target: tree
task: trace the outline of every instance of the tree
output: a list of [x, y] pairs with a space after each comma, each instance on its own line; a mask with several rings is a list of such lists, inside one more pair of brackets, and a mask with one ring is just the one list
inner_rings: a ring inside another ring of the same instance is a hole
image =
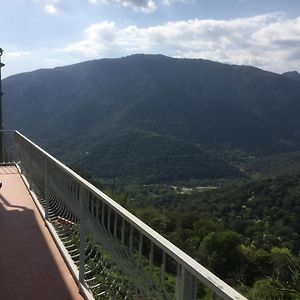
[[202, 263], [214, 272], [219, 276], [226, 279], [228, 274], [232, 272], [238, 268], [242, 259], [242, 255], [239, 247], [240, 241], [238, 234], [234, 232], [230, 231], [223, 231], [217, 232], [209, 233], [202, 241], [199, 248], [199, 255], [200, 263]]

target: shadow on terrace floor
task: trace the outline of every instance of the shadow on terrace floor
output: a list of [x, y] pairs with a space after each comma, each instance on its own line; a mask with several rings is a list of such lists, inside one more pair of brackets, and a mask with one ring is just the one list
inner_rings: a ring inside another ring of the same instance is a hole
[[[16, 300], [27, 299], [59, 300], [82, 299], [77, 290], [71, 293], [64, 277], [71, 277], [71, 274], [65, 271], [63, 276], [61, 270], [62, 258], [53, 257], [53, 253], [60, 255], [55, 247], [50, 235], [36, 209], [25, 187], [21, 187], [22, 193], [19, 192], [19, 187], [14, 186], [15, 182], [18, 185], [23, 183], [19, 175], [15, 173], [4, 174], [0, 172], [0, 179], [3, 183], [3, 187], [0, 191], [0, 298], [8, 300], [12, 299]], [[11, 176], [18, 176], [17, 180], [12, 180]], [[76, 289], [75, 281], [72, 287]], [[74, 295], [78, 294], [75, 298]]]

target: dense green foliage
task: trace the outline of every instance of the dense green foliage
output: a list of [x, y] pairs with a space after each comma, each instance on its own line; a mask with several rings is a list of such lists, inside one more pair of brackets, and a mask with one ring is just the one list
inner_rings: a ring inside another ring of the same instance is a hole
[[299, 130], [300, 126], [300, 87], [299, 82], [286, 76], [268, 72], [256, 68], [245, 66], [227, 65], [199, 59], [176, 59], [158, 55], [135, 55], [124, 58], [96, 60], [70, 66], [21, 74], [4, 79], [3, 86], [5, 92], [4, 103], [5, 128], [16, 128], [66, 162], [79, 165], [95, 176], [106, 178], [118, 178], [149, 183], [158, 182], [171, 182], [175, 180], [195, 180], [242, 177], [246, 175], [240, 169], [242, 163], [247, 163], [257, 157], [300, 150]]
[[185, 200], [184, 205], [179, 206], [180, 211], [191, 211], [208, 214], [211, 218], [220, 219], [229, 228], [237, 232], [245, 237], [243, 241], [247, 246], [251, 245], [268, 250], [275, 246], [288, 248], [294, 253], [300, 252], [300, 176], [288, 176], [284, 177], [263, 179], [242, 184], [233, 184], [225, 188], [221, 188], [213, 191], [191, 195]]
[[238, 289], [250, 299], [300, 299], [300, 240], [299, 236], [300, 228], [300, 175], [294, 176], [261, 179], [244, 182], [227, 183], [223, 186], [216, 189], [205, 190], [197, 188], [192, 189], [163, 185], [128, 185], [117, 188], [117, 184], [106, 186], [107, 191], [123, 205], [131, 210], [147, 223], [169, 239], [223, 279]]
[[243, 166], [247, 173], [258, 175], [271, 176], [273, 177], [285, 175], [295, 175], [300, 174], [300, 151], [296, 152], [293, 152], [274, 155], [269, 156], [256, 159], [245, 164]]

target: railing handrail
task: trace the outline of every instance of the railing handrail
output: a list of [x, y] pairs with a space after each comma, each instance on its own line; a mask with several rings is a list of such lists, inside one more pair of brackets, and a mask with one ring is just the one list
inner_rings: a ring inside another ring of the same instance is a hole
[[33, 147], [44, 155], [48, 159], [53, 162], [76, 181], [80, 184], [82, 184], [91, 192], [95, 195], [100, 197], [106, 204], [118, 214], [155, 244], [176, 261], [178, 262], [193, 275], [218, 295], [224, 299], [247, 300], [247, 299], [219, 278], [183, 251], [173, 244], [142, 221], [124, 208], [107, 195], [93, 185], [61, 162], [25, 136], [16, 130], [14, 132], [28, 142]]

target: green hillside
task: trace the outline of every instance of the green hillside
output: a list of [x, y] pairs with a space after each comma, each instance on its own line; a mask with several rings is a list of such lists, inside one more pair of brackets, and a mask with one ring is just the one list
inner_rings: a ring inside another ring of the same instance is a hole
[[300, 298], [300, 237], [300, 175], [231, 182], [217, 188], [192, 188], [188, 189], [181, 186], [159, 185], [132, 185], [107, 187], [107, 192], [143, 220], [220, 277], [242, 292], [249, 299], [258, 300], [283, 299], [295, 300]]
[[[118, 59], [104, 59], [86, 62], [70, 66], [15, 75], [4, 80], [3, 87], [5, 94], [4, 103], [5, 127], [20, 130], [66, 162], [78, 165], [88, 170], [96, 177], [138, 179], [145, 182], [201, 179], [230, 178], [245, 176], [238, 161], [247, 162], [249, 157], [258, 157], [300, 150], [300, 87], [297, 81], [284, 76], [251, 67], [222, 64], [199, 59], [176, 59], [158, 55], [135, 55]], [[228, 161], [228, 153], [233, 157]]]

